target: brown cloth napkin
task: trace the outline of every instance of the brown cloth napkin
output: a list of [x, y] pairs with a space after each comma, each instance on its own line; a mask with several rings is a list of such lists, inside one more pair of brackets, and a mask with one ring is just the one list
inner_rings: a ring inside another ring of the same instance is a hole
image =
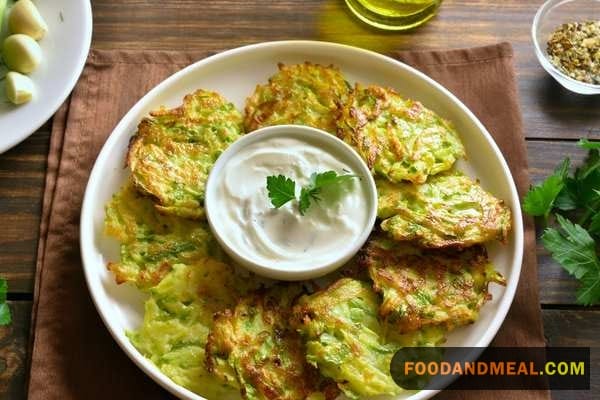
[[[80, 209], [85, 186], [94, 161], [105, 140], [121, 117], [146, 92], [170, 74], [207, 55], [165, 52], [92, 51], [82, 76], [70, 99], [60, 110], [54, 120], [48, 163], [40, 236], [32, 327], [32, 345], [29, 396], [30, 400], [108, 399], [164, 399], [170, 396], [141, 372], [125, 355], [113, 340], [99, 318], [86, 287], [80, 257], [78, 238]], [[472, 109], [492, 134], [506, 157], [521, 195], [529, 186], [525, 148], [516, 90], [511, 46], [504, 44], [465, 50], [393, 54], [399, 59], [418, 68], [447, 87]], [[534, 229], [531, 219], [526, 219], [525, 256], [521, 279], [512, 308], [493, 344], [502, 346], [543, 346], [544, 342], [538, 297]], [[549, 399], [546, 392], [503, 392], [502, 399]], [[479, 399], [484, 393], [447, 391], [439, 397], [455, 399]]]

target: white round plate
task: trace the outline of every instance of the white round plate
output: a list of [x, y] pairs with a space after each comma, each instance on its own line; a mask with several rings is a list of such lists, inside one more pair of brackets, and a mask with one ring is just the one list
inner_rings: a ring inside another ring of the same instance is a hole
[[[523, 241], [522, 219], [518, 194], [505, 160], [487, 130], [461, 102], [443, 87], [420, 72], [391, 58], [368, 51], [338, 44], [308, 41], [283, 41], [252, 45], [224, 52], [202, 60], [176, 73], [151, 90], [126, 114], [109, 137], [97, 159], [88, 182], [82, 209], [80, 241], [86, 279], [95, 305], [112, 336], [133, 361], [153, 379], [173, 394], [183, 399], [200, 400], [199, 396], [173, 383], [135, 349], [125, 335], [125, 331], [137, 328], [143, 317], [143, 297], [138, 290], [124, 285], [118, 286], [106, 268], [107, 261], [119, 259], [117, 243], [103, 235], [104, 206], [124, 182], [130, 172], [122, 167], [129, 139], [141, 118], [151, 110], [163, 105], [170, 107], [180, 104], [184, 95], [202, 87], [217, 91], [243, 109], [245, 99], [252, 93], [257, 83], [265, 82], [276, 71], [278, 61], [289, 64], [307, 61], [328, 65], [333, 64], [338, 66], [350, 82], [371, 83], [393, 87], [405, 96], [418, 100], [454, 123], [466, 148], [469, 160], [458, 165], [466, 174], [479, 178], [484, 188], [505, 201], [513, 213], [513, 229], [507, 244], [492, 243], [488, 248], [492, 260], [498, 269], [507, 278], [508, 286], [489, 285], [494, 298], [482, 308], [480, 318], [476, 323], [456, 330], [449, 335], [448, 346], [462, 346], [485, 347], [491, 342], [507, 314], [516, 290], [521, 268]], [[417, 393], [411, 392], [395, 398], [425, 399], [434, 395], [436, 391], [422, 391]]]
[[44, 38], [39, 41], [43, 54], [43, 59], [39, 68], [30, 75], [35, 84], [36, 94], [30, 102], [22, 105], [16, 106], [8, 102], [4, 94], [4, 83], [0, 83], [0, 88], [2, 92], [0, 106], [0, 154], [24, 140], [45, 123], [56, 111], [65, 100], [75, 85], [83, 69], [90, 47], [92, 31], [92, 14], [90, 0], [33, 0], [48, 25], [48, 32]]

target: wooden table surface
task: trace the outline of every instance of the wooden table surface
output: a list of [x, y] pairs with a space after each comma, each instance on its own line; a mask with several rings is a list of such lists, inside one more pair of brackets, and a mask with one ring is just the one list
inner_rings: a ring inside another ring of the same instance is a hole
[[[536, 61], [530, 35], [532, 18], [543, 0], [445, 0], [438, 16], [427, 25], [409, 33], [383, 33], [360, 24], [346, 11], [343, 0], [224, 0], [214, 1], [192, 0], [93, 0], [92, 4], [94, 17], [93, 49], [197, 50], [220, 51], [251, 43], [287, 39], [311, 39], [341, 42], [384, 52], [394, 49], [443, 49], [485, 45], [508, 40], [514, 47], [521, 103], [529, 156], [529, 169], [532, 180], [538, 183], [565, 155], [580, 161], [585, 154], [574, 145], [579, 137], [600, 138], [600, 96], [586, 97], [569, 93], [552, 80]], [[9, 279], [9, 297], [14, 320], [11, 326], [0, 329], [0, 399], [21, 399], [26, 397], [27, 353], [38, 231], [50, 130], [49, 122], [27, 140], [0, 156], [0, 220], [3, 226], [0, 232], [0, 276]], [[577, 285], [538, 245], [539, 282], [546, 337], [550, 345], [600, 346], [600, 307], [583, 308], [575, 305], [574, 296]], [[581, 392], [554, 392], [554, 398], [588, 398]], [[595, 392], [600, 394], [600, 387], [595, 383]]]

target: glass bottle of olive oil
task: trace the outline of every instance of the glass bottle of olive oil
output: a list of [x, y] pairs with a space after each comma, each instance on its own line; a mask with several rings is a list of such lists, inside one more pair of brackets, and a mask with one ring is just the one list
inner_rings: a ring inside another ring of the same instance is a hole
[[405, 30], [413, 28], [426, 22], [433, 17], [436, 13], [443, 0], [345, 0], [351, 11], [359, 18], [370, 25], [383, 29], [390, 30]]

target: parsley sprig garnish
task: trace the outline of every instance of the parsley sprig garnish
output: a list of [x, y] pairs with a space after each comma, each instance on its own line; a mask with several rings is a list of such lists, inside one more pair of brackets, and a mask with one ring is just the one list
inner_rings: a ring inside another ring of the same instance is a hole
[[555, 260], [570, 274], [580, 281], [580, 287], [577, 293], [577, 303], [588, 305], [600, 302], [600, 262], [598, 254], [600, 235], [600, 142], [592, 142], [583, 138], [577, 145], [589, 151], [587, 159], [573, 174], [569, 174], [570, 161], [567, 157], [555, 170], [553, 174], [546, 178], [542, 183], [531, 188], [524, 199], [523, 208], [528, 215], [543, 217], [546, 226], [552, 221], [556, 221], [546, 228], [541, 238], [544, 246]]
[[329, 171], [311, 174], [309, 183], [301, 188], [299, 198], [296, 197], [296, 183], [291, 179], [283, 175], [273, 175], [267, 177], [267, 185], [268, 195], [274, 208], [279, 208], [290, 201], [294, 200], [298, 200], [298, 208], [301, 215], [305, 215], [312, 203], [316, 203], [322, 201], [322, 192], [324, 188], [342, 184], [344, 182], [354, 178], [358, 178], [358, 175], [348, 174], [341, 175], [334, 171]]

